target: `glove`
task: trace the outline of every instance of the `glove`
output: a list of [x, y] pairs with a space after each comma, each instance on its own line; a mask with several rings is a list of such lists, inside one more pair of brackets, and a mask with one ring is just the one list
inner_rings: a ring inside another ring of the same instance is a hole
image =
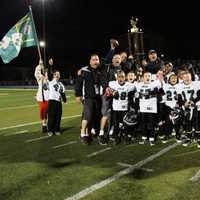
[[114, 91], [113, 94], [113, 98], [118, 99], [119, 97], [119, 93], [116, 91]]

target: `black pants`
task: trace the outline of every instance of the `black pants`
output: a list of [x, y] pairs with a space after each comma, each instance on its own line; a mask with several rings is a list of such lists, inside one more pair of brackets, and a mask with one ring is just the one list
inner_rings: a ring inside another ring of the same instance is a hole
[[[123, 124], [123, 119], [125, 115], [127, 112], [128, 111], [113, 111], [112, 114], [112, 123], [114, 127], [114, 132], [115, 136], [119, 136], [120, 130], [123, 126], [124, 129]], [[124, 130], [125, 135], [126, 134], [126, 130]]]
[[196, 109], [193, 109], [193, 112], [190, 111], [192, 110], [188, 108], [188, 109], [183, 112], [185, 112], [184, 121], [184, 129], [186, 133], [187, 138], [192, 139], [194, 135], [193, 136], [193, 131], [195, 119], [196, 111], [197, 113]]
[[60, 131], [60, 127], [62, 112], [62, 106], [61, 102], [53, 100], [49, 100], [48, 103], [48, 131], [51, 132], [58, 132]]
[[145, 138], [149, 139], [150, 138], [155, 138], [154, 129], [157, 121], [156, 120], [156, 114], [152, 113], [140, 113], [140, 128], [142, 133], [142, 137]]
[[177, 120], [173, 123], [169, 116], [169, 112], [165, 117], [164, 121], [166, 122], [160, 127], [160, 132], [167, 137], [169, 137], [171, 134], [174, 127], [176, 134], [176, 138], [179, 139], [180, 139], [181, 136], [180, 131], [181, 126], [182, 122], [183, 119], [181, 118]]
[[196, 109], [194, 120], [195, 135], [195, 137], [198, 141], [199, 143], [200, 141], [200, 111], [197, 111]]

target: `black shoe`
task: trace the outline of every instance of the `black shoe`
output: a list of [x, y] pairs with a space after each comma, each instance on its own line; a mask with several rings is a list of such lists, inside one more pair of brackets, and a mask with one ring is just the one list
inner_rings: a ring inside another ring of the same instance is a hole
[[130, 144], [132, 140], [132, 136], [130, 135], [126, 135], [125, 138], [125, 144]]
[[100, 145], [107, 145], [107, 141], [105, 137], [102, 135], [103, 136], [99, 136], [98, 139]]
[[116, 138], [114, 135], [109, 135], [109, 140], [113, 142], [117, 139]]
[[176, 135], [176, 142], [178, 143], [182, 143], [182, 139], [181, 136]]
[[88, 142], [89, 145], [92, 141], [93, 143], [93, 136], [90, 134], [91, 135], [87, 136]]
[[168, 142], [168, 137], [166, 136], [160, 141], [164, 144]]
[[185, 147], [189, 146], [191, 144], [191, 140], [190, 139], [186, 139], [182, 145]]
[[115, 137], [115, 139], [114, 144], [117, 145], [121, 143], [121, 138], [122, 137], [119, 136]]
[[47, 133], [49, 137], [51, 137], [55, 134], [54, 133], [50, 131]]
[[198, 141], [197, 144], [197, 148], [200, 148], [200, 141]]
[[142, 139], [141, 140], [140, 139], [138, 143], [142, 145], [146, 144], [146, 140]]
[[85, 144], [89, 144], [88, 136], [85, 136], [81, 137], [80, 135], [80, 139], [81, 143]]
[[48, 132], [47, 127], [48, 126], [42, 126], [42, 133], [47, 133]]
[[154, 146], [155, 145], [155, 141], [149, 141], [150, 146]]

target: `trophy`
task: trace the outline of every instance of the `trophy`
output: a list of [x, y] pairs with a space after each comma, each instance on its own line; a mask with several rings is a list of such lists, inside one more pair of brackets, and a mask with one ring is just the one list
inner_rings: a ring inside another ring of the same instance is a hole
[[131, 23], [132, 28], [131, 29], [131, 33], [138, 32], [139, 30], [140, 29], [136, 26], [138, 21], [138, 18], [134, 17], [132, 17], [130, 21]]
[[128, 45], [129, 55], [132, 55], [134, 57], [135, 61], [136, 72], [139, 73], [140, 70], [142, 65], [141, 63], [144, 58], [144, 48], [143, 35], [143, 31], [137, 27], [138, 19], [137, 17], [132, 17], [130, 20], [130, 22], [132, 27], [129, 31], [128, 29]]

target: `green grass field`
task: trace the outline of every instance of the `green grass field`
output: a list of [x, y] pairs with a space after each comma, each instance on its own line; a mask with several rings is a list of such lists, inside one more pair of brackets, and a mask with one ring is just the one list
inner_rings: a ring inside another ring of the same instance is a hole
[[[60, 136], [46, 137], [41, 131], [38, 106], [35, 99], [36, 90], [0, 90], [0, 200], [66, 200], [70, 197], [91, 186], [104, 180], [110, 180], [109, 178], [128, 168], [128, 166], [124, 166], [117, 164], [118, 162], [133, 165], [143, 160], [169, 146], [173, 144], [173, 140], [166, 144], [159, 143], [154, 146], [133, 144], [129, 145], [124, 144], [103, 146], [98, 145], [96, 139], [90, 146], [82, 145], [79, 140], [80, 115], [82, 110], [81, 105], [75, 104], [74, 95], [72, 91], [67, 91], [68, 100], [68, 104], [63, 104], [63, 117], [62, 124], [63, 134]], [[190, 180], [200, 169], [200, 152], [195, 145], [185, 148], [180, 145], [174, 148], [157, 158], [123, 176], [102, 188], [92, 192], [81, 199], [88, 200], [192, 200], [200, 200], [200, 180], [193, 182]], [[108, 150], [94, 156], [87, 156], [103, 149]]]

